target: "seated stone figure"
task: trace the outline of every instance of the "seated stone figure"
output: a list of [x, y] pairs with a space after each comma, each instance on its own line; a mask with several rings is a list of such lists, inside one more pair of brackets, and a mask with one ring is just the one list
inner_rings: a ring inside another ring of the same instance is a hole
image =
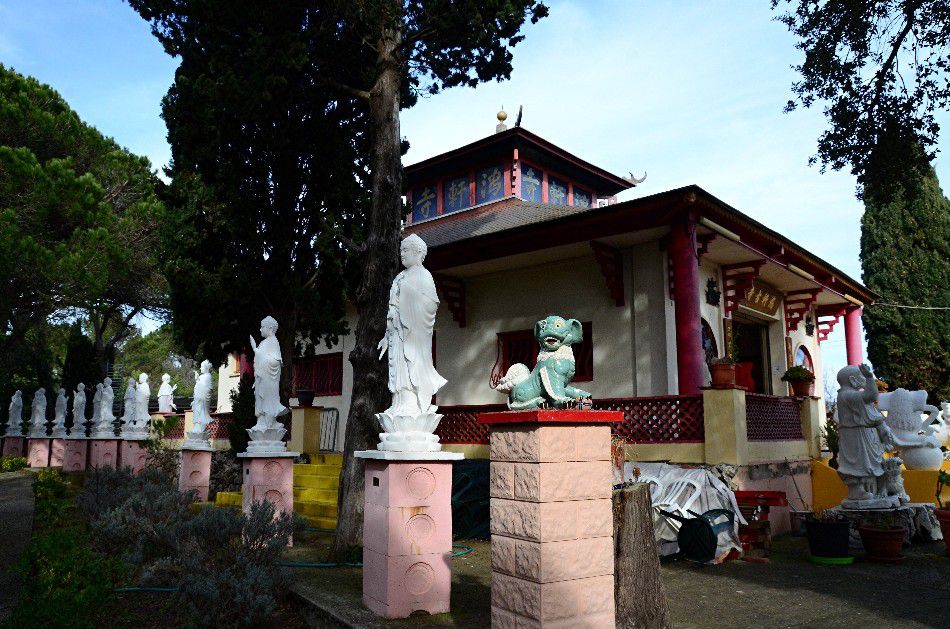
[[941, 467], [943, 456], [940, 450], [940, 439], [935, 434], [933, 423], [940, 411], [937, 407], [927, 403], [928, 392], [923, 390], [911, 391], [898, 387], [894, 391], [880, 394], [878, 404], [880, 410], [887, 412], [886, 423], [892, 431], [896, 445], [907, 469], [922, 469], [937, 470]]
[[513, 410], [525, 410], [548, 406], [555, 408], [563, 408], [591, 397], [590, 393], [569, 385], [575, 374], [575, 359], [571, 345], [583, 341], [583, 330], [580, 321], [552, 315], [535, 323], [534, 334], [540, 349], [534, 369], [530, 370], [520, 362], [510, 366], [507, 372], [494, 387], [497, 391], [509, 394], [508, 407]]

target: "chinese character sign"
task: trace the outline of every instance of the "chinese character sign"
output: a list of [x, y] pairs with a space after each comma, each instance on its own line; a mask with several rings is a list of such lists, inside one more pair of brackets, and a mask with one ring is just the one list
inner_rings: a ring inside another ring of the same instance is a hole
[[469, 180], [468, 176], [462, 176], [452, 179], [446, 180], [443, 185], [443, 213], [448, 213], [457, 211], [470, 206]]
[[412, 203], [413, 211], [413, 221], [420, 221], [437, 216], [437, 209], [436, 190], [435, 186], [427, 186], [414, 191]]
[[538, 169], [528, 166], [524, 166], [522, 170], [521, 195], [524, 200], [541, 203], [543, 199], [542, 192], [542, 172]]
[[476, 178], [476, 199], [478, 203], [482, 203], [499, 199], [503, 197], [504, 193], [504, 177], [502, 167], [498, 166], [494, 166], [478, 171]]
[[575, 187], [573, 193], [573, 205], [580, 207], [590, 207], [591, 203], [591, 196], [588, 192]]
[[567, 184], [553, 177], [549, 177], [548, 194], [548, 203], [556, 205], [568, 205], [568, 189]]

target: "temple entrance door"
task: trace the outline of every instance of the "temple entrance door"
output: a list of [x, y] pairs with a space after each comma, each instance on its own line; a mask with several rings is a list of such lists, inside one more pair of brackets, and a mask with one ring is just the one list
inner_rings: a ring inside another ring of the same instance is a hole
[[736, 384], [746, 388], [751, 392], [772, 394], [772, 386], [769, 368], [771, 363], [770, 356], [768, 330], [768, 324], [756, 320], [750, 317], [735, 312], [733, 316], [732, 328], [736, 351]]

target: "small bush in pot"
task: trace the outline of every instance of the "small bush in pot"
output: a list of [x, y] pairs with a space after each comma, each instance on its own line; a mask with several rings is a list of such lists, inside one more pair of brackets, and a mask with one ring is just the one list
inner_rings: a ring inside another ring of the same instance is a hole
[[814, 374], [803, 366], [797, 365], [788, 369], [782, 377], [782, 380], [789, 383], [795, 396], [804, 397], [809, 395], [811, 386], [815, 379]]
[[816, 513], [806, 520], [806, 533], [808, 541], [811, 561], [815, 563], [826, 564], [851, 564], [853, 560], [849, 553], [850, 523], [848, 519], [840, 514], [827, 512]]
[[867, 559], [874, 562], [883, 563], [897, 563], [905, 559], [901, 552], [904, 541], [907, 535], [907, 529], [900, 525], [894, 513], [885, 513], [875, 521], [863, 524], [858, 528], [866, 553]]

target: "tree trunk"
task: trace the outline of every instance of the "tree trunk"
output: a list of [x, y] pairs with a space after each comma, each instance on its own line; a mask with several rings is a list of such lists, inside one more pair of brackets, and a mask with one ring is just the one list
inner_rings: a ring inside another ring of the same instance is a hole
[[648, 484], [637, 484], [630, 488], [613, 491], [613, 513], [615, 556], [615, 583], [616, 627], [632, 629], [672, 628], [668, 606], [660, 573], [659, 557], [654, 535], [651, 499]]
[[378, 430], [375, 414], [390, 406], [387, 363], [378, 359], [377, 344], [385, 334], [390, 285], [398, 270], [398, 256], [402, 206], [402, 173], [399, 117], [402, 70], [397, 54], [401, 41], [400, 31], [385, 25], [377, 45], [378, 55], [377, 61], [378, 79], [370, 92], [369, 105], [373, 136], [372, 157], [372, 200], [361, 279], [356, 295], [356, 303], [359, 313], [354, 348], [348, 357], [353, 367], [353, 388], [345, 432], [344, 463], [339, 486], [339, 510], [337, 532], [331, 554], [339, 559], [351, 548], [362, 544], [364, 493], [363, 461], [354, 457], [353, 452], [375, 447]]

